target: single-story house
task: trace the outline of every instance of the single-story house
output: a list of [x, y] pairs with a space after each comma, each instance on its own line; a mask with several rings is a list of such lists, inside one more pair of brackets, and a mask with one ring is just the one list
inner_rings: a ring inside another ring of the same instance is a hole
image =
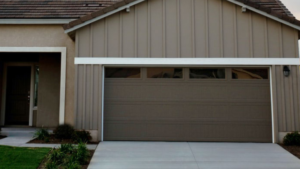
[[1, 0], [0, 5], [0, 112], [0, 126], [16, 126], [54, 127], [60, 124], [69, 123], [77, 129], [89, 130], [96, 140], [179, 141], [271, 142], [278, 143], [288, 131], [300, 131], [300, 82], [298, 40], [300, 36], [300, 23], [286, 7], [278, 0], [79, 0], [75, 1], [63, 0], [36, 0], [32, 1], [14, 0]]

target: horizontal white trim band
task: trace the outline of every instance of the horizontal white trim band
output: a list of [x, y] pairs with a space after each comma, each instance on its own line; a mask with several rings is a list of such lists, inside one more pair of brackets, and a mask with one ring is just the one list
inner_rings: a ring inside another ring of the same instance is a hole
[[0, 19], [0, 24], [67, 24], [75, 19]]
[[113, 65], [254, 65], [266, 65], [264, 66], [271, 65], [300, 65], [300, 58], [99, 58], [85, 57], [83, 58], [75, 58], [75, 64], [90, 64]]

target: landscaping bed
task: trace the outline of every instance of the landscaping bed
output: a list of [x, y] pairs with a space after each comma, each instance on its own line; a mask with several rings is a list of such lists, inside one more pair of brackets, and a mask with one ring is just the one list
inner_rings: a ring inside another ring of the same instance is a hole
[[94, 150], [88, 150], [85, 143], [80, 143], [77, 145], [67, 144], [63, 144], [58, 148], [53, 148], [45, 157], [37, 168], [38, 169], [87, 169], [90, 162], [94, 153]]
[[49, 152], [52, 149], [48, 148], [30, 148], [18, 147], [4, 146], [0, 146], [0, 169], [6, 169], [31, 168], [37, 168], [41, 162]]
[[75, 130], [72, 125], [67, 124], [63, 124], [58, 126], [54, 129], [53, 134], [50, 134], [48, 130], [43, 128], [39, 129], [34, 133], [33, 140], [32, 140], [27, 143], [32, 143], [51, 144], [76, 144], [81, 142], [89, 144], [97, 144], [100, 142], [91, 142], [92, 138], [89, 131], [81, 130]]
[[[87, 169], [90, 162], [92, 158], [95, 151], [93, 150], [89, 150], [90, 158], [89, 156], [88, 162], [84, 165], [79, 166], [82, 168], [80, 169]], [[38, 165], [40, 166], [36, 168], [38, 169], [45, 169], [46, 167], [47, 160], [48, 160], [46, 156], [42, 161], [40, 165]], [[49, 152], [48, 157], [50, 153], [51, 152]]]
[[[76, 144], [77, 142], [76, 140], [72, 139], [60, 139], [56, 138], [54, 134], [50, 134], [48, 138], [50, 139], [48, 140], [43, 140], [36, 138], [28, 142], [29, 143], [47, 144], [68, 144], [66, 143], [72, 144]], [[92, 142], [88, 141], [87, 144], [97, 144], [100, 142]]]
[[0, 135], [0, 139], [6, 138], [6, 136]]
[[287, 145], [279, 144], [280, 146], [295, 156], [300, 159], [300, 146], [294, 145]]

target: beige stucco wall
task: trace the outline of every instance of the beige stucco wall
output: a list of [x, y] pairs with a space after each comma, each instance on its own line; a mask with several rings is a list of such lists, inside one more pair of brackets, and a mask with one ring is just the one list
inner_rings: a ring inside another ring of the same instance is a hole
[[66, 34], [65, 34], [63, 29], [61, 25], [0, 25], [0, 47], [67, 47], [67, 64], [66, 87], [65, 122], [67, 123], [74, 124], [74, 92], [74, 73], [75, 65], [74, 67], [75, 46], [74, 41]]
[[60, 95], [60, 54], [40, 54], [39, 61], [39, 67], [40, 71], [39, 75], [38, 106], [36, 126], [39, 127], [56, 127], [59, 123], [59, 99], [58, 99]]

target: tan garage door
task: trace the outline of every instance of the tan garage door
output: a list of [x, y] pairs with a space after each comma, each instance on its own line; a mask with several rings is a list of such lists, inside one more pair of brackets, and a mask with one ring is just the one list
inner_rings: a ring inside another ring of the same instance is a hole
[[244, 142], [271, 142], [272, 140], [270, 95], [269, 76], [267, 68], [105, 68], [104, 118], [104, 140], [136, 140], [159, 141], [221, 141]]

